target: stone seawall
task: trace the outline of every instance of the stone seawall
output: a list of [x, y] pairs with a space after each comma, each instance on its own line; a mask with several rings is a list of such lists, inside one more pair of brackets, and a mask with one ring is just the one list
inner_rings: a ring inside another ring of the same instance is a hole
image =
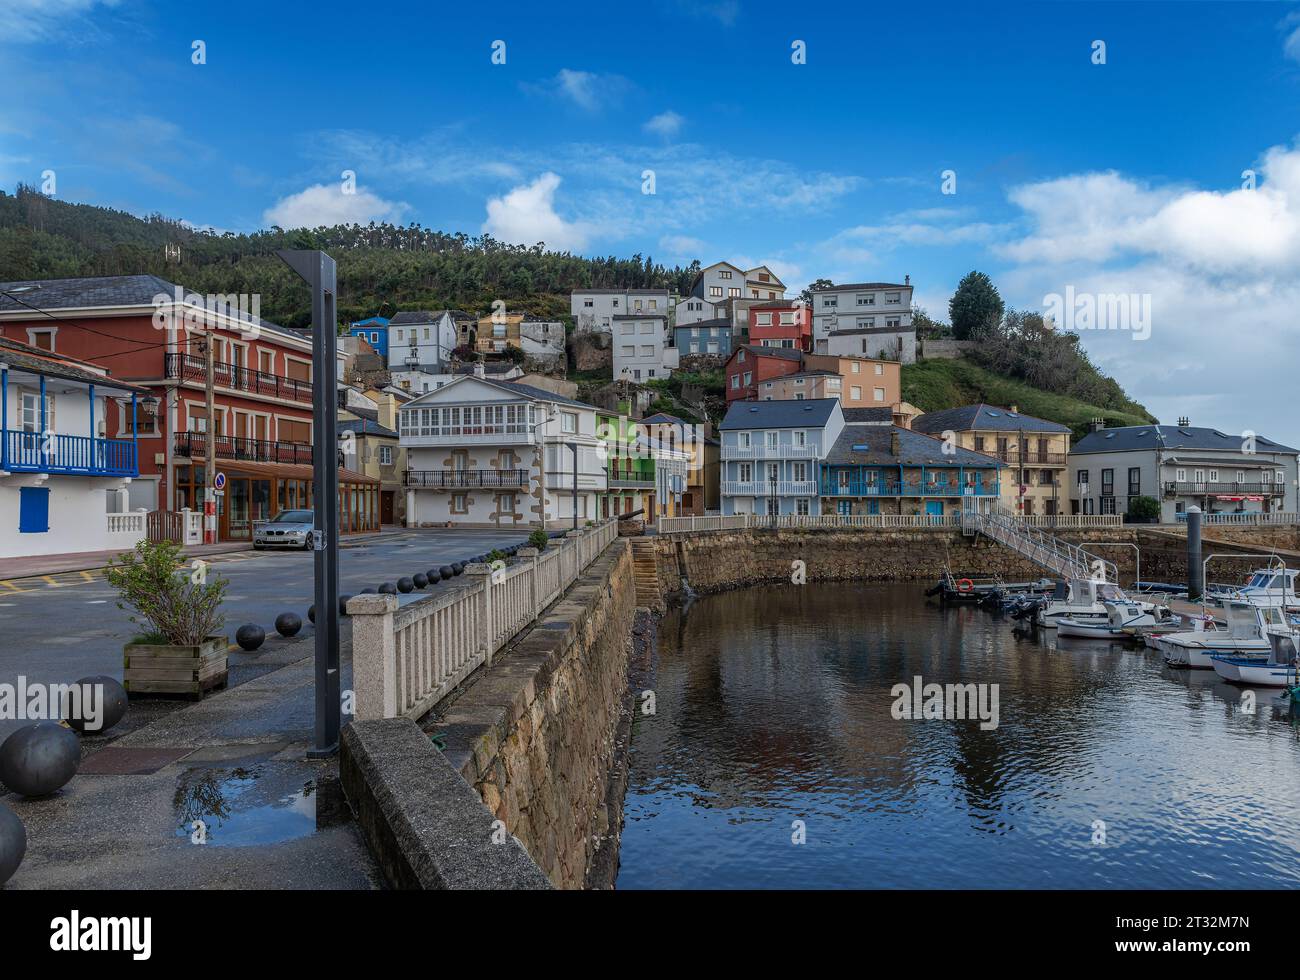
[[622, 792], [610, 792], [610, 785], [621, 786], [622, 746], [630, 719], [628, 668], [636, 603], [630, 549], [621, 538], [588, 568], [574, 586], [452, 702], [422, 720], [421, 727], [444, 744], [446, 758], [557, 888], [608, 887], [621, 823]]
[[[1003, 546], [984, 537], [964, 537], [959, 529], [938, 528], [792, 529], [759, 529], [735, 531], [665, 535], [655, 538], [657, 571], [664, 591], [671, 594], [683, 591], [683, 578], [696, 593], [714, 592], [759, 583], [791, 580], [794, 560], [804, 561], [808, 581], [854, 580], [865, 581], [936, 581], [947, 566], [956, 574], [979, 576], [999, 575], [1004, 581], [1026, 581], [1044, 577], [1044, 570]], [[1137, 533], [1129, 527], [1057, 531], [1057, 537], [1085, 547], [1100, 542], [1135, 542]], [[1116, 563], [1122, 583], [1133, 580], [1135, 552], [1129, 547], [1097, 547], [1094, 553]]]
[[[1215, 526], [1202, 528], [1202, 556], [1240, 556], [1216, 558], [1208, 565], [1208, 581], [1220, 583], [1240, 583], [1251, 571], [1268, 565], [1268, 560], [1249, 556], [1275, 554], [1291, 568], [1300, 568], [1300, 552], [1284, 547], [1284, 543], [1291, 541], [1294, 533], [1282, 528], [1245, 528]], [[1186, 529], [1144, 528], [1138, 534], [1142, 555], [1142, 576], [1147, 581], [1187, 583]]]

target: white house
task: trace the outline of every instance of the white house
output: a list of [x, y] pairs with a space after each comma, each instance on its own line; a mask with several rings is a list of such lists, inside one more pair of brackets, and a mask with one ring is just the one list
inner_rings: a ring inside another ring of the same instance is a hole
[[400, 445], [407, 450], [407, 526], [445, 525], [499, 527], [571, 526], [576, 515], [579, 524], [598, 517], [597, 500], [607, 487], [602, 444], [596, 433], [596, 408], [532, 386], [474, 375], [463, 376], [404, 405], [400, 413]]
[[679, 365], [679, 352], [670, 342], [671, 335], [667, 325], [667, 317], [661, 314], [618, 315], [613, 318], [612, 359], [613, 378], [640, 381], [656, 378], [667, 378]]
[[608, 334], [612, 332], [614, 317], [640, 313], [670, 316], [673, 308], [673, 298], [667, 289], [574, 289], [571, 293], [571, 307], [576, 333], [595, 332]]
[[420, 370], [437, 373], [450, 362], [451, 353], [458, 344], [457, 327], [452, 310], [434, 311], [406, 311], [397, 313], [390, 319], [388, 327], [388, 370]]
[[130, 549], [146, 534], [145, 511], [128, 511], [127, 486], [139, 475], [137, 429], [139, 402], [152, 397], [147, 389], [113, 379], [99, 365], [59, 355], [25, 344], [0, 337], [0, 558]]
[[717, 304], [729, 299], [749, 299], [763, 301], [783, 299], [786, 286], [766, 265], [747, 270], [727, 262], [719, 262], [703, 268], [697, 273], [691, 285], [690, 295]]
[[548, 321], [525, 318], [519, 325], [519, 345], [529, 359], [552, 369], [565, 366], [565, 329], [562, 321]]
[[877, 282], [831, 285], [814, 290], [812, 295], [813, 347], [815, 353], [888, 359], [913, 364], [916, 359], [916, 336], [911, 313], [913, 289], [908, 275], [902, 284]]

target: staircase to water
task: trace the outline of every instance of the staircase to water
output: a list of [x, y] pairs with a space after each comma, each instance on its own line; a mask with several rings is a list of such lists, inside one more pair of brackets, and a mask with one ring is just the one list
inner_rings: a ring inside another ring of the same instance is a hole
[[963, 533], [967, 535], [982, 534], [1023, 556], [1058, 577], [1075, 580], [1092, 579], [1118, 583], [1118, 573], [1115, 564], [1035, 527], [1030, 526], [1014, 514], [1001, 507], [987, 512], [965, 511], [962, 516]]
[[654, 544], [652, 539], [644, 537], [631, 537], [631, 541], [636, 603], [637, 607], [659, 608], [663, 601], [657, 570]]

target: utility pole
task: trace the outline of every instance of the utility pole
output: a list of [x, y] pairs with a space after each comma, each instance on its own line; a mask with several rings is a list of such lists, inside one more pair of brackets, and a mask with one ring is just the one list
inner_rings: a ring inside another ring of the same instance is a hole
[[216, 446], [215, 387], [215, 339], [212, 332], [212, 324], [209, 323], [204, 334], [204, 347], [206, 355], [206, 452], [204, 518], [204, 544], [215, 544], [217, 540], [217, 501], [215, 484], [217, 468]]

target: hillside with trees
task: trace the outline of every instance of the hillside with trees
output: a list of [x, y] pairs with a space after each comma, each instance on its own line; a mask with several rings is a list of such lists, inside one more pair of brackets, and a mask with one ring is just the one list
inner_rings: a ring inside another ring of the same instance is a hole
[[[274, 252], [287, 248], [318, 248], [330, 252], [338, 266], [338, 316], [344, 322], [404, 310], [453, 308], [486, 315], [497, 298], [514, 310], [570, 321], [570, 291], [581, 288], [669, 288], [685, 295], [700, 264], [667, 267], [646, 257], [584, 257], [535, 246], [508, 245], [490, 238], [390, 224], [215, 234], [157, 214], [142, 218], [123, 211], [55, 200], [21, 184], [13, 196], [0, 191], [0, 281], [152, 273], [198, 293], [258, 293], [263, 317], [286, 326], [303, 328], [311, 322], [307, 290]], [[978, 345], [959, 361], [928, 361], [904, 367], [904, 397], [928, 412], [974, 401], [1019, 405], [1024, 411], [1067, 424], [1080, 433], [1092, 417], [1105, 417], [1114, 424], [1141, 424], [1155, 419], [1114, 381], [1096, 369], [1074, 335], [1057, 331], [1037, 313], [1007, 310], [992, 280], [974, 271], [962, 279], [949, 306], [950, 325], [913, 311], [919, 337], [970, 340]], [[726, 406], [720, 371], [657, 384], [658, 407], [687, 414], [721, 415]], [[684, 383], [699, 394], [695, 401], [681, 398]]]

